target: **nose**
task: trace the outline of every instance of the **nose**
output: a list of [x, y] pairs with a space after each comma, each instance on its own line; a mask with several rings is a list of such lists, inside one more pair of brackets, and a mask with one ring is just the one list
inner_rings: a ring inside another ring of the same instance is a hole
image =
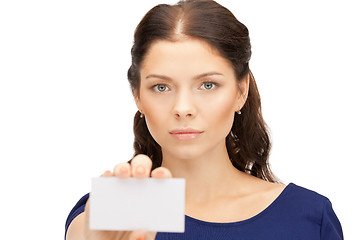
[[175, 99], [173, 107], [173, 112], [175, 117], [179, 119], [184, 118], [193, 118], [196, 114], [196, 109], [194, 99], [191, 93], [191, 91], [182, 90], [177, 93]]

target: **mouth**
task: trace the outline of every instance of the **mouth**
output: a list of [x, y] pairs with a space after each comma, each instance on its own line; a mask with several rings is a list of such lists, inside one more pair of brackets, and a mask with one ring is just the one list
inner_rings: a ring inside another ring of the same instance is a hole
[[189, 140], [194, 139], [200, 136], [204, 131], [202, 131], [190, 128], [185, 128], [183, 129], [175, 129], [169, 132], [173, 137], [179, 140]]

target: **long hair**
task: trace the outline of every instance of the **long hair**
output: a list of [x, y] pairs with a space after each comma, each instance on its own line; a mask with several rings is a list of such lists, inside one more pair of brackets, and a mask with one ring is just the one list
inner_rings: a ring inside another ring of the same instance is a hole
[[[132, 58], [132, 63], [128, 71], [128, 80], [134, 93], [138, 93], [140, 84], [140, 69], [143, 60], [152, 43], [157, 40], [176, 41], [185, 37], [195, 38], [206, 42], [216, 49], [226, 59], [230, 61], [235, 72], [238, 81], [243, 81], [249, 74], [249, 88], [248, 97], [245, 104], [241, 110], [242, 114], [235, 114], [232, 128], [226, 139], [227, 152], [234, 167], [241, 171], [274, 183], [276, 179], [270, 169], [268, 161], [271, 145], [268, 130], [262, 116], [260, 97], [254, 77], [249, 68], [249, 62], [251, 55], [251, 47], [248, 29], [245, 25], [238, 21], [234, 15], [226, 8], [211, 0], [183, 0], [174, 5], [160, 4], [151, 9], [143, 18], [135, 30], [133, 46], [131, 50]], [[151, 158], [153, 163], [153, 169], [160, 166], [162, 162], [162, 155], [161, 148], [151, 135], [144, 119], [140, 117], [140, 113], [136, 112], [134, 119], [134, 155], [145, 154]]]

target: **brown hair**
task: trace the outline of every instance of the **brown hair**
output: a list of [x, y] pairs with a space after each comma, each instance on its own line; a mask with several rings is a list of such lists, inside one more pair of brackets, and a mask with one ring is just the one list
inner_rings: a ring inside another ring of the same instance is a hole
[[[251, 48], [249, 34], [247, 27], [238, 21], [229, 10], [212, 0], [183, 0], [174, 5], [160, 4], [151, 9], [143, 18], [135, 30], [133, 46], [131, 50], [132, 58], [132, 64], [128, 71], [128, 78], [133, 92], [138, 93], [140, 82], [140, 70], [141, 64], [149, 48], [154, 41], [159, 40], [177, 41], [182, 38], [187, 37], [203, 40], [216, 49], [223, 57], [231, 62], [238, 81], [243, 81], [248, 74], [250, 83], [247, 101], [241, 110], [242, 114], [235, 114], [232, 128], [226, 139], [227, 152], [234, 167], [241, 171], [271, 182], [277, 181], [269, 167], [268, 159], [271, 145], [267, 128], [262, 116], [260, 98], [254, 77], [249, 68], [249, 62], [251, 55]], [[160, 166], [162, 162], [162, 155], [161, 148], [151, 135], [143, 119], [138, 111], [134, 118], [134, 130], [135, 138], [134, 143], [135, 155], [142, 154], [148, 155], [153, 160], [153, 169]]]

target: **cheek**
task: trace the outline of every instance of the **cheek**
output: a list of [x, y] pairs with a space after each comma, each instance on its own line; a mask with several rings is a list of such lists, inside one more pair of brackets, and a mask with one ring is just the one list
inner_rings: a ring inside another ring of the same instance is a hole
[[166, 106], [157, 104], [147, 104], [143, 106], [143, 107], [145, 115], [145, 120], [150, 133], [156, 141], [158, 137], [162, 135], [164, 131], [167, 131], [165, 123], [167, 122], [168, 116], [168, 111]]
[[228, 95], [222, 95], [224, 96], [220, 96], [215, 100], [217, 101], [210, 101], [212, 104], [207, 108], [210, 109], [206, 112], [208, 113], [206, 117], [210, 120], [209, 124], [216, 129], [222, 130], [221, 132], [226, 135], [230, 132], [233, 122], [236, 106], [236, 102], [235, 97], [231, 97]]

